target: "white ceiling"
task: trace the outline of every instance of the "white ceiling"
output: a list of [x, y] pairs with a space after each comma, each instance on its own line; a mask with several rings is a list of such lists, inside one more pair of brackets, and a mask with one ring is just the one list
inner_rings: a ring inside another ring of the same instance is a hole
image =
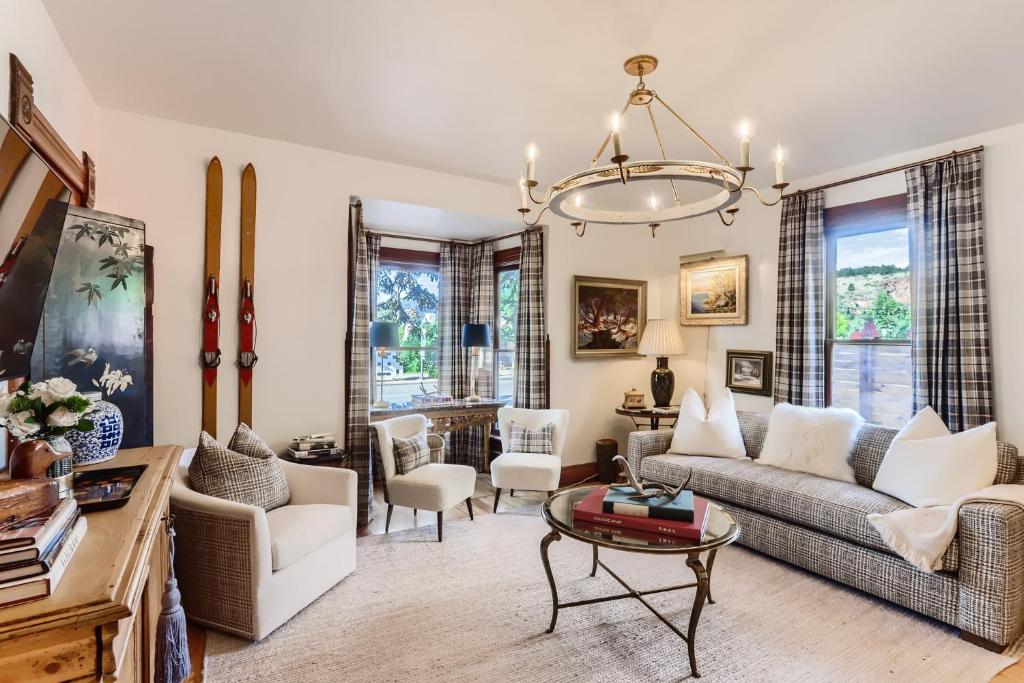
[[[1016, 0], [861, 0], [857, 2], [672, 0], [453, 1], [197, 0], [43, 0], [99, 105], [503, 182], [515, 182], [524, 146], [533, 139], [539, 145], [538, 176], [549, 182], [587, 164], [607, 126], [609, 113], [620, 105], [633, 82], [620, 68], [625, 57], [644, 51], [660, 57], [661, 67], [647, 82], [736, 162], [736, 121], [747, 116], [755, 123], [753, 161], [761, 170], [755, 181], [769, 181], [769, 148], [780, 140], [788, 147], [790, 177], [800, 177], [1024, 120], [1024, 50], [1020, 49], [1024, 4]], [[634, 158], [651, 153], [638, 117], [623, 129], [627, 148]], [[667, 138], [672, 156], [699, 153], [677, 128]]]
[[524, 228], [518, 214], [510, 212], [515, 218], [506, 220], [386, 200], [363, 198], [363, 222], [366, 227], [380, 231], [402, 233], [417, 236], [428, 236], [443, 239], [475, 241], [515, 232]]

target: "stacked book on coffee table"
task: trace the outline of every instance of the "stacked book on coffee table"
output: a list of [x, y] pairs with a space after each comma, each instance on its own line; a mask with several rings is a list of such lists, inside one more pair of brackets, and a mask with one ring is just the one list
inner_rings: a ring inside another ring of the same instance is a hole
[[678, 545], [682, 542], [699, 542], [703, 540], [708, 514], [708, 503], [706, 499], [695, 497], [691, 491], [683, 491], [673, 498], [667, 496], [639, 498], [637, 492], [629, 485], [613, 485], [606, 487], [597, 487], [573, 508], [574, 527], [585, 530], [612, 536], [618, 541], [643, 545]]
[[17, 515], [12, 515], [0, 520], [0, 607], [16, 604], [49, 596], [55, 592], [67, 567], [86, 533], [87, 523], [74, 499], [69, 497], [61, 500], [55, 505]]

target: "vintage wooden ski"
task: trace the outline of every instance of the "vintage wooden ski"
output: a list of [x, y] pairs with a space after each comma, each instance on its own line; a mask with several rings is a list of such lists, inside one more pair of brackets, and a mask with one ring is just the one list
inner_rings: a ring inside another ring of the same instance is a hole
[[216, 437], [217, 421], [217, 378], [221, 355], [219, 344], [220, 318], [219, 302], [222, 203], [223, 197], [223, 176], [221, 163], [216, 156], [210, 160], [207, 171], [206, 189], [205, 241], [204, 301], [202, 323], [202, 340], [201, 361], [203, 369], [202, 412], [202, 429], [212, 436]]
[[239, 353], [238, 357], [239, 379], [239, 421], [252, 426], [252, 392], [253, 368], [258, 359], [255, 352], [256, 326], [254, 303], [256, 184], [256, 176], [254, 166], [250, 163], [244, 168], [241, 187], [241, 229], [239, 331]]

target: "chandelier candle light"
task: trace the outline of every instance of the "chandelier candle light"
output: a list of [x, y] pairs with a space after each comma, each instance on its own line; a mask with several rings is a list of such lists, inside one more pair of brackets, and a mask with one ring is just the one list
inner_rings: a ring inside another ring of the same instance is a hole
[[[781, 144], [775, 149], [775, 182], [772, 186], [779, 194], [773, 201], [766, 200], [757, 188], [746, 184], [747, 174], [754, 169], [750, 164], [751, 131], [749, 123], [743, 122], [740, 128], [740, 162], [735, 166], [653, 90], [647, 87], [644, 78], [656, 69], [659, 60], [649, 55], [637, 55], [624, 62], [625, 73], [638, 78], [637, 86], [631, 90], [621, 111], [613, 115], [611, 129], [602, 141], [587, 170], [574, 173], [551, 185], [541, 199], [535, 198], [537, 146], [532, 142], [527, 149], [526, 172], [519, 179], [520, 209], [525, 224], [535, 227], [546, 210], [569, 220], [577, 235], [583, 237], [588, 223], [619, 225], [648, 224], [653, 238], [660, 224], [716, 212], [724, 225], [732, 225], [739, 208], [734, 206], [744, 191], [752, 192], [764, 206], [773, 206], [779, 202], [788, 183], [784, 181], [784, 153]], [[652, 107], [656, 101], [684, 126], [714, 157], [713, 161], [670, 159], [667, 155]], [[672, 200], [664, 204], [652, 193], [644, 207], [628, 206], [619, 198], [611, 208], [583, 202], [583, 193], [619, 183], [627, 184], [641, 181], [661, 181], [667, 184]], [[625, 152], [621, 132], [622, 120], [631, 107], [645, 108], [660, 153], [661, 159], [632, 161]], [[680, 183], [708, 184], [716, 191], [709, 197], [687, 201], [680, 197]], [[610, 164], [598, 165], [610, 142], [611, 148]], [[532, 204], [542, 207], [533, 221], [527, 219]]]

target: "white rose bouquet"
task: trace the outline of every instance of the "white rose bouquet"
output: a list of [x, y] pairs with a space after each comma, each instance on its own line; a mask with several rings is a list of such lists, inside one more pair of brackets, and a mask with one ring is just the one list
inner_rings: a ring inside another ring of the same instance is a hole
[[0, 394], [0, 424], [18, 439], [59, 437], [73, 430], [88, 432], [94, 428], [93, 422], [82, 417], [94, 408], [92, 402], [77, 391], [76, 385], [68, 379], [59, 377], [42, 382], [33, 383], [29, 381], [24, 382], [14, 394]]

